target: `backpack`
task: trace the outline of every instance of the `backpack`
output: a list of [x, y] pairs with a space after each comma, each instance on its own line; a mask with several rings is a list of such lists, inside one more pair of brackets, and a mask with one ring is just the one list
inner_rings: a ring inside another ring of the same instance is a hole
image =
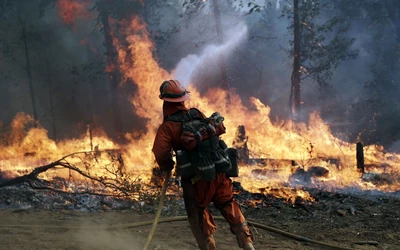
[[223, 141], [219, 139], [219, 135], [225, 133], [225, 128], [222, 122], [225, 119], [216, 112], [210, 118], [205, 118], [201, 112], [195, 108], [191, 108], [187, 113], [180, 111], [167, 117], [166, 121], [180, 122], [182, 127], [181, 132], [181, 138], [184, 150], [178, 150], [176, 153], [176, 157], [177, 165], [176, 172], [184, 178], [191, 178], [198, 175], [202, 180], [210, 181], [214, 179], [216, 172], [225, 172], [231, 169], [231, 163], [226, 151], [227, 149], [226, 145]]

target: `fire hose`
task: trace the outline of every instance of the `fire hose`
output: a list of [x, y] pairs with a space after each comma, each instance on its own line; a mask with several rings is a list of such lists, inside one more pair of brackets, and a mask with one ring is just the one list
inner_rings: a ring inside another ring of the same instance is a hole
[[[100, 226], [93, 227], [71, 226], [56, 225], [52, 226], [46, 225], [0, 225], [0, 227], [27, 228], [54, 228], [77, 229], [81, 229], [94, 230], [103, 229], [112, 230], [137, 227], [161, 223], [165, 223], [179, 221], [187, 221], [187, 216], [174, 216], [176, 217], [162, 218], [157, 220], [151, 221], [145, 221], [111, 226], [99, 227]], [[269, 231], [299, 241], [318, 245], [328, 247], [332, 249], [347, 250], [357, 250], [354, 248], [344, 247], [311, 239], [311, 238], [301, 236], [294, 234], [260, 223], [250, 220], [246, 220], [249, 224], [255, 227]], [[214, 218], [218, 220], [226, 220], [221, 216], [215, 216]], [[154, 232], [150, 234], [151, 235], [150, 242]]]
[[[147, 250], [148, 247], [151, 241], [158, 223], [163, 223], [168, 222], [188, 220], [187, 216], [180, 216], [165, 218], [160, 219], [160, 216], [164, 203], [166, 191], [171, 173], [172, 172], [168, 172], [162, 188], [160, 199], [156, 214], [154, 221], [147, 221], [124, 225], [125, 228], [128, 228], [152, 224], [152, 228], [149, 232], [146, 242], [142, 250]], [[310, 238], [297, 235], [272, 227], [250, 220], [246, 220], [250, 225], [272, 232], [303, 242], [311, 243], [327, 247], [334, 249], [347, 250], [356, 250], [353, 248], [349, 248], [335, 245], [311, 239]], [[221, 216], [216, 216], [213, 218], [220, 220], [225, 220], [225, 218]], [[122, 225], [114, 227], [117, 228], [121, 228]]]
[[[56, 225], [52, 226], [46, 225], [0, 225], [0, 227], [28, 228], [55, 228], [78, 229], [96, 230], [101, 229], [114, 230], [118, 229], [139, 227], [140, 226], [152, 225], [159, 223], [165, 223], [179, 221], [187, 221], [187, 216], [174, 216], [176, 217], [162, 218], [157, 220], [151, 221], [145, 221], [133, 223], [116, 225], [112, 226], [98, 227], [100, 226], [92, 227], [70, 226]], [[332, 249], [347, 250], [357, 250], [353, 248], [344, 247], [323, 242], [311, 239], [311, 238], [301, 236], [294, 234], [260, 223], [251, 220], [247, 220], [248, 223], [253, 226], [259, 228], [299, 241], [318, 245], [328, 247]], [[221, 216], [215, 216], [214, 218], [218, 220], [226, 220]], [[148, 238], [150, 242], [154, 232], [150, 234]]]
[[[263, 224], [250, 220], [246, 220], [249, 225], [282, 235], [295, 240], [299, 241], [318, 245], [328, 247], [332, 249], [347, 250], [357, 250], [354, 248], [344, 247], [332, 244], [319, 241], [306, 237], [301, 236], [294, 234]], [[115, 226], [111, 229], [125, 228], [129, 228], [147, 225], [153, 224], [155, 221], [145, 221], [141, 222], [135, 223], [130, 224]], [[164, 223], [178, 221], [185, 221], [188, 219], [187, 216], [176, 216], [174, 217], [164, 218], [158, 219], [158, 223]], [[225, 218], [221, 216], [215, 216], [214, 219], [225, 220]], [[109, 230], [112, 227], [108, 227]]]
[[[147, 239], [143, 248], [143, 250], [147, 250], [148, 247], [153, 237], [156, 227], [158, 223], [164, 223], [178, 221], [185, 221], [188, 219], [187, 216], [179, 216], [159, 219], [164, 203], [166, 191], [171, 173], [168, 172], [161, 192], [160, 199], [155, 218], [153, 221], [147, 221], [104, 227], [109, 230], [112, 229], [130, 228], [148, 225], [153, 225], [148, 235]], [[332, 249], [347, 250], [357, 250], [353, 248], [344, 247], [323, 242], [311, 239], [311, 238], [301, 236], [294, 234], [263, 224], [251, 220], [247, 220], [248, 223], [253, 226], [288, 237], [295, 240], [299, 241], [318, 245], [328, 247]], [[72, 226], [61, 226], [59, 225], [55, 226], [33, 225], [0, 225], [0, 227], [8, 227], [31, 228], [59, 228], [78, 229], [82, 229], [82, 227]], [[221, 216], [216, 216], [213, 218], [220, 220], [225, 220], [225, 218]], [[85, 227], [85, 229], [99, 229], [99, 227]]]
[[147, 239], [143, 248], [143, 250], [147, 250], [148, 247], [151, 241], [155, 231], [157, 224], [159, 220], [160, 216], [164, 203], [166, 191], [169, 181], [171, 175], [171, 171], [168, 171], [166, 174], [166, 178], [164, 182], [163, 187], [161, 192], [159, 204], [157, 209], [156, 216], [152, 224], [152, 227], [148, 235]]

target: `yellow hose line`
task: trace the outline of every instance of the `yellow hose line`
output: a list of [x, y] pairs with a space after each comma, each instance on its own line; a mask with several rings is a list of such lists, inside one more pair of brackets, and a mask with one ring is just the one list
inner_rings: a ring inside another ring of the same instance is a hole
[[[113, 230], [120, 229], [137, 227], [141, 226], [152, 225], [155, 221], [143, 221], [141, 222], [123, 224], [111, 226], [105, 226], [107, 225], [99, 226], [88, 227], [76, 226], [70, 226], [54, 225], [56, 226], [48, 225], [0, 225], [0, 227], [27, 228], [57, 228], [78, 229], [97, 230], [102, 229]], [[323, 242], [318, 241], [305, 237], [297, 235], [269, 226], [251, 220], [247, 220], [248, 223], [256, 227], [288, 237], [298, 241], [301, 241], [318, 245], [329, 247], [333, 249], [348, 250], [355, 250], [357, 249], [339, 246]], [[177, 221], [187, 221], [187, 216], [174, 216], [176, 217], [162, 218], [158, 219], [158, 223], [165, 223]], [[220, 220], [226, 220], [221, 216], [216, 216], [213, 218]]]
[[164, 203], [166, 191], [168, 186], [169, 180], [171, 174], [171, 170], [166, 173], [166, 177], [163, 186], [158, 207], [155, 218], [153, 222], [152, 227], [149, 233], [144, 246], [142, 250], [147, 250], [155, 231], [158, 221], [160, 217], [161, 213]]

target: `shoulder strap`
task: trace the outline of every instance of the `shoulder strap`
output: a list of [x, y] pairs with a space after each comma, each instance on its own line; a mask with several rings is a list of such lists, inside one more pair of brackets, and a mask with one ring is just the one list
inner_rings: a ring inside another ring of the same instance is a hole
[[177, 112], [167, 116], [165, 119], [165, 121], [181, 122], [185, 119], [183, 118], [187, 115], [181, 110], [179, 111], [177, 111]]
[[188, 113], [188, 116], [189, 114], [190, 118], [193, 118], [190, 120], [198, 120], [203, 119], [205, 118], [203, 114], [196, 108], [191, 108]]
[[194, 120], [198, 120], [203, 119], [203, 115], [202, 114], [199, 110], [195, 108], [191, 108], [187, 113], [181, 110], [166, 117], [165, 121], [169, 121], [178, 122], [182, 123]]

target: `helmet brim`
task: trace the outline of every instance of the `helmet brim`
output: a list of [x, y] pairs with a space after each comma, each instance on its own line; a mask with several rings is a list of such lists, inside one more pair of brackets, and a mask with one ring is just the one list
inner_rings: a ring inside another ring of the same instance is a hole
[[159, 98], [165, 101], [172, 102], [182, 102], [187, 100], [191, 97], [190, 96], [187, 92], [185, 95], [177, 98], [171, 98], [165, 97]]

